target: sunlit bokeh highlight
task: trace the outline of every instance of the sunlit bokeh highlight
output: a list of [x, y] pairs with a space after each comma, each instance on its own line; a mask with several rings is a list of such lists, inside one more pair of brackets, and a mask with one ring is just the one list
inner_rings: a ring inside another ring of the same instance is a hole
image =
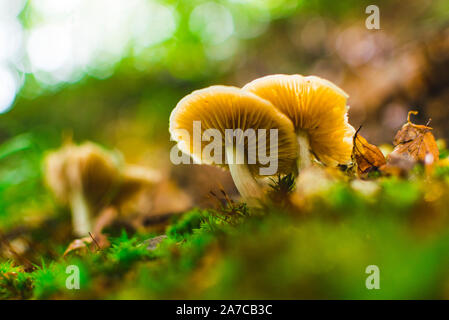
[[219, 68], [221, 63], [231, 60], [241, 45], [243, 40], [260, 36], [267, 28], [271, 19], [282, 16], [283, 12], [291, 12], [300, 2], [290, 0], [272, 1], [239, 0], [217, 1], [202, 0], [181, 2], [149, 0], [64, 0], [16, 0], [0, 0], [0, 80], [4, 84], [0, 90], [0, 113], [6, 112], [12, 107], [17, 93], [29, 77], [35, 83], [27, 93], [35, 96], [45, 92], [46, 88], [55, 89], [66, 83], [75, 83], [88, 76], [104, 79], [112, 75], [122, 59], [129, 59], [138, 71], [148, 71], [160, 67], [165, 68], [177, 78], [195, 78], [208, 72], [214, 72], [208, 65], [213, 62]]
[[0, 114], [8, 111], [11, 107], [15, 99], [15, 97], [22, 84], [19, 74], [15, 71], [20, 62], [23, 33], [22, 27], [18, 20], [17, 16], [21, 11], [26, 1], [18, 0], [13, 1], [7, 0], [0, 0]]

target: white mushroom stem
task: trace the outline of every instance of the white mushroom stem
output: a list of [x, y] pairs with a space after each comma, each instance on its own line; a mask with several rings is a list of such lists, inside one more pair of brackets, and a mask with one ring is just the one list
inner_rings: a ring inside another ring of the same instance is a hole
[[298, 168], [298, 172], [300, 172], [304, 169], [311, 166], [312, 162], [311, 154], [310, 149], [310, 143], [308, 133], [302, 130], [297, 131], [298, 153], [298, 158], [297, 162]]
[[263, 195], [262, 189], [250, 171], [247, 164], [238, 164], [234, 159], [245, 159], [240, 157], [239, 151], [232, 146], [226, 146], [226, 157], [230, 172], [237, 189], [242, 197], [246, 202], [250, 206], [258, 206], [258, 200], [262, 199]]
[[90, 210], [88, 205], [81, 191], [75, 191], [72, 195], [70, 203], [72, 214], [72, 221], [74, 232], [78, 236], [87, 236], [91, 228], [91, 223]]

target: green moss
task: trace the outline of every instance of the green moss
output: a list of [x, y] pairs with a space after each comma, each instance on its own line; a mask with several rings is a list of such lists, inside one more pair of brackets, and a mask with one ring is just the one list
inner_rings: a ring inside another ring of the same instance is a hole
[[[33, 297], [37, 299], [47, 299], [61, 296], [62, 297], [73, 298], [89, 291], [91, 282], [89, 270], [92, 266], [87, 265], [86, 262], [78, 258], [51, 262], [48, 266], [45, 263], [30, 275], [33, 282]], [[73, 273], [73, 269], [70, 267], [75, 267], [79, 276], [79, 290], [76, 290], [67, 286], [67, 280]]]
[[200, 227], [201, 223], [204, 219], [205, 212], [198, 209], [194, 209], [186, 213], [173, 224], [167, 228], [167, 233], [166, 231], [167, 236], [178, 241], [182, 239], [187, 235], [193, 233], [193, 229], [197, 229]]
[[[131, 236], [124, 232], [118, 237], [110, 237], [111, 247], [75, 257], [56, 258], [49, 256], [29, 273], [10, 261], [0, 263], [0, 273], [15, 275], [0, 278], [0, 297], [8, 299], [21, 298], [47, 299], [52, 298], [186, 298], [190, 299], [221, 298], [237, 299], [314, 298], [376, 299], [437, 298], [443, 297], [449, 280], [449, 218], [449, 185], [435, 175], [435, 181], [419, 172], [408, 180], [386, 177], [369, 181], [377, 186], [377, 191], [371, 194], [363, 194], [352, 187], [350, 182], [338, 182], [320, 193], [304, 208], [278, 206], [273, 202], [270, 206], [251, 211], [243, 204], [230, 202], [220, 208], [204, 210], [194, 209], [174, 219], [165, 232], [169, 236], [155, 248], [148, 250], [145, 240], [158, 235], [138, 233]], [[381, 272], [381, 291], [367, 290], [364, 284], [367, 276], [365, 270], [368, 265], [378, 265]], [[67, 268], [72, 264], [80, 269], [80, 290], [70, 290], [66, 288]], [[31, 233], [41, 240], [43, 234]]]
[[31, 282], [30, 278], [28, 274], [24, 272], [22, 268], [14, 265], [13, 261], [6, 261], [0, 264], [0, 299], [19, 299], [30, 298]]
[[122, 235], [118, 238], [114, 239], [111, 246], [105, 254], [105, 258], [107, 259], [108, 263], [112, 265], [114, 269], [121, 269], [119, 270], [128, 269], [134, 262], [145, 260], [151, 257], [152, 253], [147, 249], [145, 244], [136, 237], [129, 238], [125, 232], [122, 232]]

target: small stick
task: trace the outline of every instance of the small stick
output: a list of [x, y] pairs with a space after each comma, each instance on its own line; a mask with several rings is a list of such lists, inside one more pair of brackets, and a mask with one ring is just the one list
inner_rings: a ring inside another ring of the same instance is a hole
[[91, 232], [88, 232], [93, 241], [97, 247], [97, 250], [101, 250], [101, 248], [98, 243], [94, 237]]

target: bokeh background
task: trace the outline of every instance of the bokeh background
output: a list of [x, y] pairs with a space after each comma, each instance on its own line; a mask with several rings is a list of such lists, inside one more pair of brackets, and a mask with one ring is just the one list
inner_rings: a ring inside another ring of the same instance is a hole
[[[203, 202], [206, 192], [220, 184], [231, 193], [233, 187], [226, 173], [190, 166], [172, 168], [168, 153], [173, 144], [169, 139], [167, 118], [179, 99], [193, 90], [215, 84], [240, 86], [260, 76], [277, 73], [316, 75], [327, 78], [342, 87], [350, 96], [350, 122], [355, 127], [363, 125], [362, 134], [373, 143], [391, 143], [395, 133], [404, 122], [409, 109], [421, 111], [415, 121], [423, 124], [431, 118], [436, 138], [449, 138], [449, 1], [443, 0], [383, 1], [277, 0], [43, 0], [0, 0], [0, 228], [5, 230], [53, 212], [53, 201], [42, 182], [42, 158], [47, 151], [59, 147], [68, 136], [78, 142], [91, 140], [122, 152], [127, 162], [146, 165], [166, 173], [180, 189], [187, 190], [190, 205]], [[380, 7], [380, 30], [367, 30], [365, 7], [374, 3]], [[202, 191], [188, 189], [202, 185]]]

